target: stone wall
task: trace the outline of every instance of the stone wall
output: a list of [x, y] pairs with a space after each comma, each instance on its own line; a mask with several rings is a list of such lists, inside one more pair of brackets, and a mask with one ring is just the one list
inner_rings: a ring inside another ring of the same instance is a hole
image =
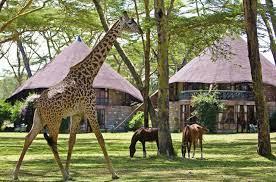
[[[128, 106], [109, 106], [105, 108], [105, 128], [108, 130], [112, 129], [112, 128], [117, 126], [119, 124], [126, 119], [133, 110], [133, 108]], [[125, 126], [126, 126], [127, 122], [123, 124], [117, 129], [120, 130], [124, 130]]]
[[170, 129], [172, 132], [179, 131], [180, 131], [180, 107], [179, 102], [170, 102], [169, 107], [170, 105], [169, 112], [170, 110], [169, 115], [169, 119]]

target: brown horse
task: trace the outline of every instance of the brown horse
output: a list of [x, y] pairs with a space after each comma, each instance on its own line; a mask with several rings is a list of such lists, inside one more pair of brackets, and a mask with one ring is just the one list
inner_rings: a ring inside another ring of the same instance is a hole
[[203, 159], [202, 147], [202, 143], [203, 137], [202, 137], [204, 133], [208, 132], [208, 129], [204, 127], [197, 124], [191, 124], [193, 125], [188, 125], [184, 127], [183, 131], [182, 144], [181, 149], [182, 153], [182, 157], [185, 158], [186, 151], [186, 147], [188, 151], [188, 158], [190, 158], [190, 151], [192, 143], [194, 147], [193, 156], [192, 156], [194, 159], [196, 146], [198, 143], [199, 142], [201, 150], [201, 159]]
[[132, 137], [130, 146], [129, 147], [130, 151], [130, 155], [131, 159], [133, 157], [135, 152], [136, 152], [135, 146], [138, 140], [139, 141], [142, 143], [143, 149], [143, 157], [146, 157], [146, 153], [145, 144], [146, 141], [156, 141], [157, 147], [159, 152], [158, 134], [158, 128], [138, 128], [134, 133]]

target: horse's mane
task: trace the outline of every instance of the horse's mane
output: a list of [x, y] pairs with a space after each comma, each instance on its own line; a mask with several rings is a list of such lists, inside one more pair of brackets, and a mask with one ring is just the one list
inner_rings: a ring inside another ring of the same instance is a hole
[[137, 134], [138, 136], [141, 132], [143, 128], [140, 128], [136, 130], [133, 135], [131, 141], [131, 145], [135, 144], [136, 141], [137, 143]]

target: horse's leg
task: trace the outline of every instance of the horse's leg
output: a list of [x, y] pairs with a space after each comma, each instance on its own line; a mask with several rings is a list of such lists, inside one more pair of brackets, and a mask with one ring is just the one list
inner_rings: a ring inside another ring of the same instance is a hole
[[193, 143], [193, 154], [192, 158], [194, 158], [195, 154], [196, 144], [195, 140]]
[[190, 156], [191, 144], [193, 143], [189, 142], [187, 144], [188, 154], [188, 158], [190, 158]]
[[25, 141], [24, 146], [19, 159], [16, 165], [16, 167], [14, 171], [13, 176], [14, 180], [17, 180], [18, 178], [18, 173], [24, 157], [28, 149], [32, 142], [43, 127], [43, 126], [41, 122], [40, 117], [38, 113], [38, 110], [36, 109], [34, 114], [33, 121], [33, 125], [30, 131], [25, 138]]
[[143, 148], [143, 157], [146, 158], [146, 152], [145, 145], [145, 141], [141, 141]]
[[185, 158], [186, 151], [186, 147], [187, 145], [183, 142], [181, 146], [182, 158]]
[[200, 141], [201, 153], [201, 159], [203, 159], [203, 152], [202, 139]]

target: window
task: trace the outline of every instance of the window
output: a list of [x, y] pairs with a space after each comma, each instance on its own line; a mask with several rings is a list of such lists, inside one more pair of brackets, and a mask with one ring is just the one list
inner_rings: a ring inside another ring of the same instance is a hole
[[255, 106], [253, 105], [248, 105], [247, 108], [247, 116], [248, 124], [252, 124], [257, 125], [257, 123], [255, 115], [255, 111], [253, 110], [255, 110]]
[[188, 124], [192, 124], [196, 122], [197, 118], [195, 117], [190, 117], [192, 116], [191, 114], [194, 110], [194, 108], [188, 104], [184, 105], [181, 105], [180, 112], [180, 117], [182, 125], [181, 127], [183, 127]]
[[221, 122], [224, 123], [235, 123], [234, 116], [234, 106], [226, 106], [226, 108], [222, 114], [222, 118]]
[[108, 101], [109, 98], [108, 89], [96, 89], [96, 104], [99, 105], [108, 105], [109, 102]]
[[97, 120], [99, 124], [100, 128], [105, 128], [105, 109], [97, 109]]

